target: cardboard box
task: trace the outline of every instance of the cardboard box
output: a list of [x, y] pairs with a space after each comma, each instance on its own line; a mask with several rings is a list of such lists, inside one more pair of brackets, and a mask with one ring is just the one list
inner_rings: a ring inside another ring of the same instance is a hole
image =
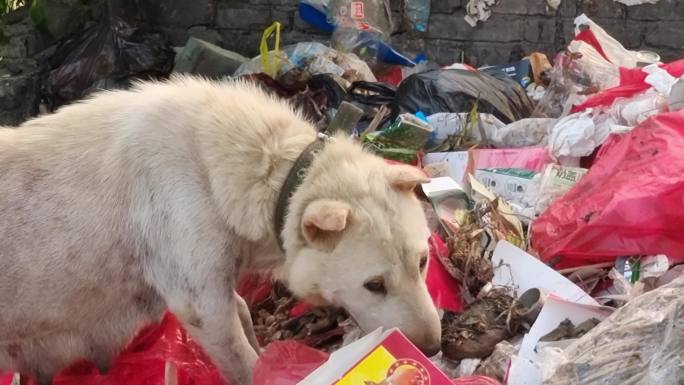
[[502, 73], [510, 77], [520, 84], [525, 89], [533, 80], [533, 76], [532, 67], [529, 59], [526, 58], [520, 61], [507, 64], [493, 66], [483, 67], [478, 70], [488, 74], [493, 74]]
[[487, 188], [488, 190], [510, 202], [522, 202], [525, 195], [526, 195], [535, 173], [527, 170], [517, 169], [481, 169], [475, 171], [475, 178]]
[[297, 385], [446, 385], [452, 385], [450, 379], [442, 372], [409, 341], [398, 329], [392, 329], [383, 333], [378, 330], [332, 354], [328, 362], [319, 368]]
[[448, 175], [434, 175], [437, 176], [449, 176], [462, 185], [466, 181], [465, 176], [467, 171], [469, 159], [469, 153], [466, 151], [461, 151], [457, 152], [449, 152], [429, 153], [425, 155], [423, 162], [425, 165], [440, 164], [447, 163], [448, 167]]

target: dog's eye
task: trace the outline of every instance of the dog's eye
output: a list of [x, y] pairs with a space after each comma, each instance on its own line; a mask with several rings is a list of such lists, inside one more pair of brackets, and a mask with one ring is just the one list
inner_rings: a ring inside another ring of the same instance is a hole
[[421, 257], [419, 267], [421, 272], [422, 271], [425, 269], [425, 268], [427, 264], [428, 260], [428, 256], [426, 255], [425, 255]]
[[387, 293], [384, 281], [385, 280], [381, 277], [376, 277], [364, 283], [364, 288], [373, 293], [377, 294], [381, 294], [383, 295]]

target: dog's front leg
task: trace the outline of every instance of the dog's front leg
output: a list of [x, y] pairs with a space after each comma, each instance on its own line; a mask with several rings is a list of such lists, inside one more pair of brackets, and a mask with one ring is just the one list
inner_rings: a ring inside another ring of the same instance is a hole
[[[230, 291], [212, 289], [205, 286], [204, 291], [199, 287], [190, 290], [194, 298], [191, 303], [178, 298], [172, 299], [170, 309], [179, 319], [191, 335], [208, 354], [225, 379], [232, 385], [251, 385], [253, 368], [257, 359], [257, 354], [247, 337], [244, 330], [240, 315], [239, 304], [240, 299]], [[178, 297], [188, 297], [182, 295]]]
[[158, 252], [147, 261], [146, 274], [149, 281], [164, 298], [169, 309], [182, 323], [192, 338], [196, 340], [208, 355], [224, 377], [232, 385], [251, 385], [252, 373], [257, 357], [257, 352], [252, 348], [243, 328], [240, 315], [240, 301], [234, 290], [237, 273], [237, 259], [226, 235], [228, 231], [210, 210], [203, 211], [201, 207], [194, 207], [194, 216], [174, 218], [170, 217], [169, 224], [166, 229], [169, 233]]
[[256, 352], [260, 352], [260, 347], [255, 333], [250, 311], [248, 306], [245, 300], [236, 293], [234, 293], [237, 301], [238, 309], [238, 313], [240, 317], [242, 326], [247, 337], [249, 342]]

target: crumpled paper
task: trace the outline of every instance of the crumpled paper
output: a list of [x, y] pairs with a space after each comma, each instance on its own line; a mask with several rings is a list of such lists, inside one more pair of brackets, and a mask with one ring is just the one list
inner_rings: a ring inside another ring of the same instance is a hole
[[491, 8], [497, 4], [499, 0], [470, 0], [466, 6], [466, 10], [467, 14], [464, 18], [467, 23], [472, 27], [475, 27], [479, 21], [484, 21], [488, 20], [491, 15]]

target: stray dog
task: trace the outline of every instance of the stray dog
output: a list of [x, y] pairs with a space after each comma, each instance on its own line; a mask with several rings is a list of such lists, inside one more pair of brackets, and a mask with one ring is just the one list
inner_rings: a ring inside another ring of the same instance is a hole
[[248, 384], [258, 354], [247, 306], [233, 290], [240, 269], [268, 269], [296, 295], [313, 303], [344, 306], [365, 332], [380, 327], [398, 327], [418, 346], [431, 354], [440, 348], [440, 320], [425, 285], [429, 230], [419, 202], [411, 191], [426, 178], [420, 171], [409, 166], [389, 165], [343, 136], [324, 142], [318, 139], [315, 129], [287, 104], [252, 84], [239, 81], [214, 81], [177, 75], [166, 82], [139, 83], [130, 91], [101, 91], [89, 99], [29, 121], [15, 129], [0, 128], [0, 370], [10, 369], [38, 376], [40, 383], [47, 384], [55, 373], [77, 359], [90, 359], [105, 371], [110, 361], [144, 324], [158, 320], [166, 308], [173, 312], [232, 384]]

